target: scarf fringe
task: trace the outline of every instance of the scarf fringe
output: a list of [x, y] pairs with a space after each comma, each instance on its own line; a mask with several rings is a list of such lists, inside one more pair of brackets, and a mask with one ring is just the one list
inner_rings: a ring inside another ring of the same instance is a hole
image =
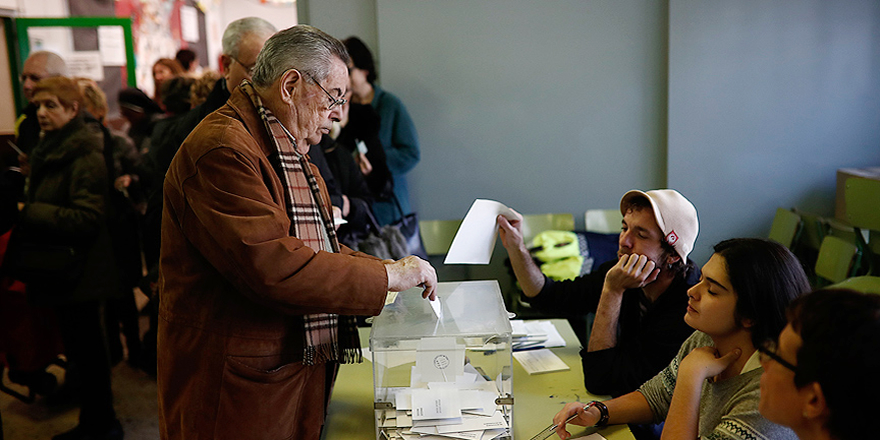
[[328, 362], [335, 361], [341, 364], [354, 364], [363, 362], [363, 355], [360, 347], [352, 348], [342, 348], [337, 344], [324, 344], [317, 346], [310, 346], [306, 348], [303, 363], [306, 365], [314, 365]]

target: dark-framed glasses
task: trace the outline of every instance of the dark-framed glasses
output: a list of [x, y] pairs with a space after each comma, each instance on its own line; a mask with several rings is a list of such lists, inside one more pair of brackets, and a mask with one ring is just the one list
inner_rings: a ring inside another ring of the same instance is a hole
[[762, 363], [766, 362], [769, 358], [793, 372], [797, 372], [797, 366], [796, 366], [785, 360], [777, 354], [778, 348], [777, 342], [773, 340], [767, 340], [756, 348], [760, 355], [760, 359]]
[[337, 99], [326, 90], [310, 73], [305, 73], [315, 84], [319, 86], [324, 93], [330, 98], [331, 104], [326, 109], [331, 110], [338, 106], [340, 107], [346, 103], [346, 99], [342, 98]]
[[256, 62], [250, 65], [245, 64], [235, 57], [230, 55], [226, 55], [228, 56], [233, 60], [239, 64], [246, 72], [248, 76], [252, 77], [253, 75], [256, 64]]

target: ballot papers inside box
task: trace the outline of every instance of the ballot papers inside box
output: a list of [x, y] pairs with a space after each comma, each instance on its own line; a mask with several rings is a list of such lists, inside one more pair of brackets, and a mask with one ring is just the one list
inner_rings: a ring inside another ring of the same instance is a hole
[[376, 439], [408, 439], [453, 438], [483, 440], [512, 438], [513, 410], [513, 379], [512, 374], [511, 325], [496, 281], [439, 283], [437, 291], [438, 304], [431, 304], [421, 297], [419, 290], [401, 292], [393, 303], [386, 305], [381, 314], [373, 320], [370, 338], [370, 346], [373, 358]]

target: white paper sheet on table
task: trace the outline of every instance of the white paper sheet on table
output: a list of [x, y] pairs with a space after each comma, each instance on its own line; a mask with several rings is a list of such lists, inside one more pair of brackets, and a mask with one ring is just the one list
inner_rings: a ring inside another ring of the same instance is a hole
[[552, 352], [548, 349], [537, 349], [537, 350], [514, 352], [513, 356], [529, 374], [536, 374], [557, 371], [563, 371], [571, 369], [568, 365]]
[[544, 348], [561, 347], [566, 347], [565, 340], [551, 321], [543, 320], [532, 320], [528, 321], [518, 320], [510, 320], [512, 326], [514, 350], [523, 345], [528, 345], [530, 340]]
[[496, 219], [499, 214], [509, 218], [514, 218], [515, 216], [510, 208], [496, 201], [483, 199], [476, 199], [466, 215], [454, 238], [443, 264], [489, 264], [494, 247], [498, 228]]

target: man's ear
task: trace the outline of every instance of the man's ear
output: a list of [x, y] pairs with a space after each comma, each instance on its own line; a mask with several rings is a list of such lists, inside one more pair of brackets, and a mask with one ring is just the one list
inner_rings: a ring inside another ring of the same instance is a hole
[[220, 73], [225, 76], [229, 70], [232, 62], [232, 58], [222, 53], [218, 58], [218, 62], [220, 69]]
[[667, 265], [671, 265], [681, 260], [681, 258], [678, 254], [674, 252], [667, 256], [666, 263]]
[[822, 419], [827, 418], [829, 412], [825, 398], [821, 386], [818, 382], [812, 382], [803, 387], [800, 391], [803, 395], [805, 401], [803, 411], [803, 417], [810, 419]]
[[293, 104], [293, 97], [295, 93], [295, 89], [302, 83], [302, 77], [299, 71], [295, 69], [290, 69], [283, 74], [280, 80], [281, 99], [288, 104]]

